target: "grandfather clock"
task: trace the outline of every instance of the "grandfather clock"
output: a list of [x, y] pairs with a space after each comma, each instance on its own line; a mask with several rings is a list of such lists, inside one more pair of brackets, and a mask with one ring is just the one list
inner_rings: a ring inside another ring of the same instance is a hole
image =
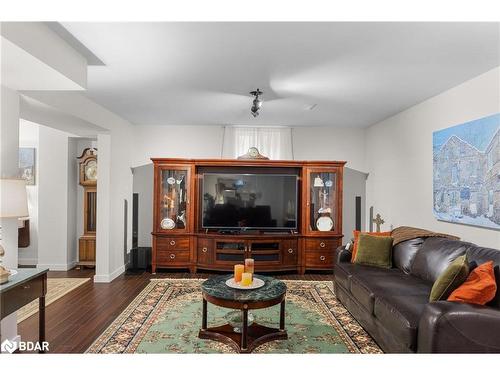
[[95, 266], [96, 252], [96, 230], [97, 208], [97, 149], [93, 148], [88, 148], [83, 151], [81, 156], [77, 158], [79, 162], [79, 183], [84, 188], [83, 201], [83, 235], [79, 239], [79, 266]]

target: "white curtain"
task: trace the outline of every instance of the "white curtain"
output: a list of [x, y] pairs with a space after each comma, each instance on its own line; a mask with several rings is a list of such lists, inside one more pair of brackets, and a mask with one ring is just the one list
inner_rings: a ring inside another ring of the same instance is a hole
[[293, 160], [292, 132], [292, 128], [282, 127], [246, 127], [226, 126], [224, 132], [223, 157], [228, 158], [234, 158], [246, 154], [250, 147], [257, 147], [261, 154], [268, 157], [272, 160]]

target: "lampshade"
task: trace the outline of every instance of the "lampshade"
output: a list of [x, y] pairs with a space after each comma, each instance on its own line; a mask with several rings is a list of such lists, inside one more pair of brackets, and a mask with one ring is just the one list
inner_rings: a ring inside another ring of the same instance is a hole
[[7, 179], [0, 179], [0, 218], [15, 218], [24, 217], [29, 215], [28, 210], [27, 200], [26, 183], [24, 179], [5, 178]]

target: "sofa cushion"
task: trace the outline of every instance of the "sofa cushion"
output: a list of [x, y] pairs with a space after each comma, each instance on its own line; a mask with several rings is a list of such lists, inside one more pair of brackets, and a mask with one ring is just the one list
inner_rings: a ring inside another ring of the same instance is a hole
[[350, 291], [355, 299], [369, 312], [373, 313], [375, 297], [389, 294], [398, 295], [425, 295], [428, 297], [431, 288], [430, 284], [410, 275], [406, 275], [398, 269], [387, 270], [382, 274], [378, 268], [372, 267], [363, 267], [362, 270], [357, 269], [351, 274], [350, 283]]
[[392, 268], [392, 237], [388, 236], [375, 236], [368, 234], [360, 233], [357, 251], [354, 263], [383, 268]]
[[449, 265], [452, 262], [458, 257], [465, 254], [468, 249], [474, 246], [473, 244], [456, 240], [438, 237], [432, 237], [425, 239], [421, 249], [416, 253], [411, 269], [411, 274], [427, 281], [434, 283], [437, 279]]
[[393, 295], [377, 296], [374, 305], [374, 315], [381, 324], [412, 351], [416, 351], [418, 326], [419, 320], [424, 308], [428, 303], [428, 295], [421, 294], [419, 295]]
[[352, 253], [351, 262], [354, 263], [357, 254], [357, 250], [359, 242], [359, 238], [360, 234], [367, 234], [375, 236], [391, 237], [391, 232], [362, 232], [354, 229], [353, 234], [353, 242]]
[[435, 282], [432, 287], [429, 299], [430, 302], [441, 300], [446, 300], [453, 290], [454, 290], [463, 283], [467, 279], [469, 272], [469, 268], [466, 257], [467, 256], [463, 255], [454, 260], [442, 273]]
[[495, 249], [476, 246], [471, 246], [467, 251], [467, 260], [470, 262], [475, 262], [479, 265], [491, 260], [492, 262], [493, 260], [495, 278], [497, 287], [497, 291], [495, 296], [493, 300], [488, 303], [487, 305], [500, 308], [500, 250]]
[[466, 281], [451, 293], [447, 300], [452, 301], [482, 305], [484, 305], [492, 300], [495, 296], [497, 289], [493, 266], [493, 261], [489, 261], [477, 267], [470, 273]]
[[393, 247], [393, 265], [408, 275], [410, 273], [411, 267], [417, 252], [421, 249], [424, 239], [419, 237], [401, 242]]

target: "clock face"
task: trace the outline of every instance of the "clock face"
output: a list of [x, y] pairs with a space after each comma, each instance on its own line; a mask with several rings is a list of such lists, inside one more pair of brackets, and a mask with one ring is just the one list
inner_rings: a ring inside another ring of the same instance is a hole
[[248, 154], [252, 157], [257, 157], [259, 154], [259, 152], [257, 148], [255, 147], [251, 147], [250, 149], [249, 147]]
[[84, 169], [86, 179], [89, 180], [97, 180], [97, 162], [94, 160], [90, 160], [85, 166], [85, 171]]

